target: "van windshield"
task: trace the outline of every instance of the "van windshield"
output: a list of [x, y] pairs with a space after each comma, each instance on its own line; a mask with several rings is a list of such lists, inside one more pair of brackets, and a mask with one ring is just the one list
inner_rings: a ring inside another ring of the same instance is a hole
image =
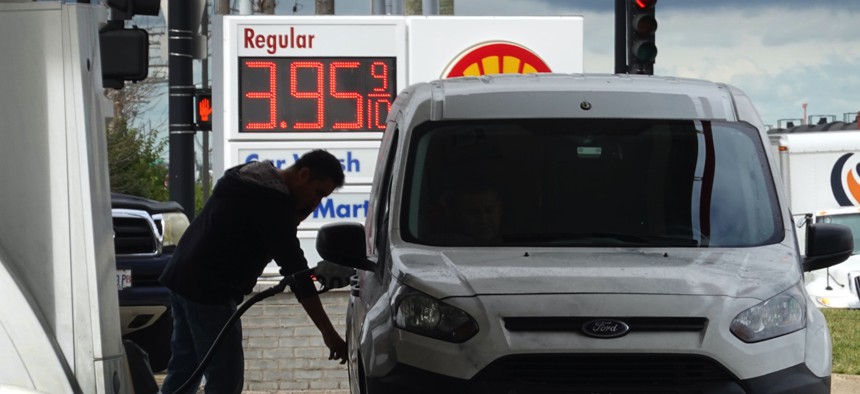
[[772, 179], [758, 131], [746, 123], [637, 119], [530, 119], [526, 120], [429, 122], [417, 127], [409, 147], [401, 217], [401, 236], [409, 242], [442, 246], [633, 247], [743, 247], [776, 243], [784, 237]]

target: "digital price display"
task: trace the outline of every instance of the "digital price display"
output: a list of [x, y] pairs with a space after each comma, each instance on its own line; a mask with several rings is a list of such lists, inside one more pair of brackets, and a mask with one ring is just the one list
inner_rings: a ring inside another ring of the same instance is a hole
[[239, 57], [238, 75], [239, 81], [239, 133], [289, 132], [384, 131], [388, 113], [396, 94], [396, 76], [395, 57]]

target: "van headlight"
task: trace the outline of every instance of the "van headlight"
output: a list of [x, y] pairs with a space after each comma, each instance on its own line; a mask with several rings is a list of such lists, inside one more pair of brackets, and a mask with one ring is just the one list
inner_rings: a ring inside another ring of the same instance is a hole
[[465, 312], [455, 307], [451, 306], [408, 287], [404, 286], [398, 290], [393, 302], [393, 322], [396, 327], [421, 335], [450, 342], [461, 343], [473, 337], [478, 331], [478, 326], [475, 320]]
[[186, 215], [180, 212], [161, 213], [162, 219], [163, 232], [162, 243], [163, 247], [169, 247], [176, 246], [184, 233], [189, 226], [189, 221]]
[[733, 334], [744, 342], [751, 343], [767, 340], [803, 329], [806, 325], [806, 303], [802, 288], [798, 284], [785, 291], [746, 310], [737, 315], [731, 324], [730, 329]]

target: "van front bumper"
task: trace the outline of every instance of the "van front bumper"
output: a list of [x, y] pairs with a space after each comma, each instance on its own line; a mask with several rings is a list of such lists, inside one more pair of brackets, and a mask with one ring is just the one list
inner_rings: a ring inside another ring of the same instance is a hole
[[[830, 377], [817, 377], [805, 365], [801, 364], [762, 376], [746, 380], [738, 380], [724, 370], [716, 371], [709, 367], [704, 370], [681, 371], [680, 375], [688, 375], [680, 381], [669, 382], [680, 373], [676, 370], [667, 371], [663, 376], [619, 377], [618, 382], [611, 377], [616, 371], [589, 371], [588, 382], [573, 381], [570, 375], [553, 377], [544, 375], [545, 379], [526, 380], [500, 374], [501, 369], [495, 362], [471, 379], [460, 379], [424, 370], [400, 363], [385, 377], [366, 377], [368, 394], [390, 394], [406, 392], [420, 394], [442, 393], [455, 394], [461, 393], [478, 394], [491, 393], [524, 394], [536, 392], [564, 392], [570, 394], [606, 394], [615, 393], [634, 394], [638, 393], [685, 394], [830, 394]], [[532, 364], [520, 364], [516, 366], [522, 370], [535, 369], [545, 369], [546, 365]]]

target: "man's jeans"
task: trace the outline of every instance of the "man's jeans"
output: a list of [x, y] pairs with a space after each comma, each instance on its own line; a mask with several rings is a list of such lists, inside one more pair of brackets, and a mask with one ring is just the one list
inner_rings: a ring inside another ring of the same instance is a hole
[[[172, 356], [168, 364], [168, 371], [161, 390], [162, 394], [173, 394], [191, 376], [205, 356], [225, 324], [237, 308], [234, 302], [219, 304], [204, 304], [193, 301], [171, 291], [171, 303], [174, 322], [171, 343]], [[228, 330], [204, 373], [206, 379], [205, 394], [240, 393], [243, 386], [244, 360], [243, 356], [241, 322], [237, 320]], [[186, 393], [195, 393], [200, 383], [199, 377], [197, 380]]]

